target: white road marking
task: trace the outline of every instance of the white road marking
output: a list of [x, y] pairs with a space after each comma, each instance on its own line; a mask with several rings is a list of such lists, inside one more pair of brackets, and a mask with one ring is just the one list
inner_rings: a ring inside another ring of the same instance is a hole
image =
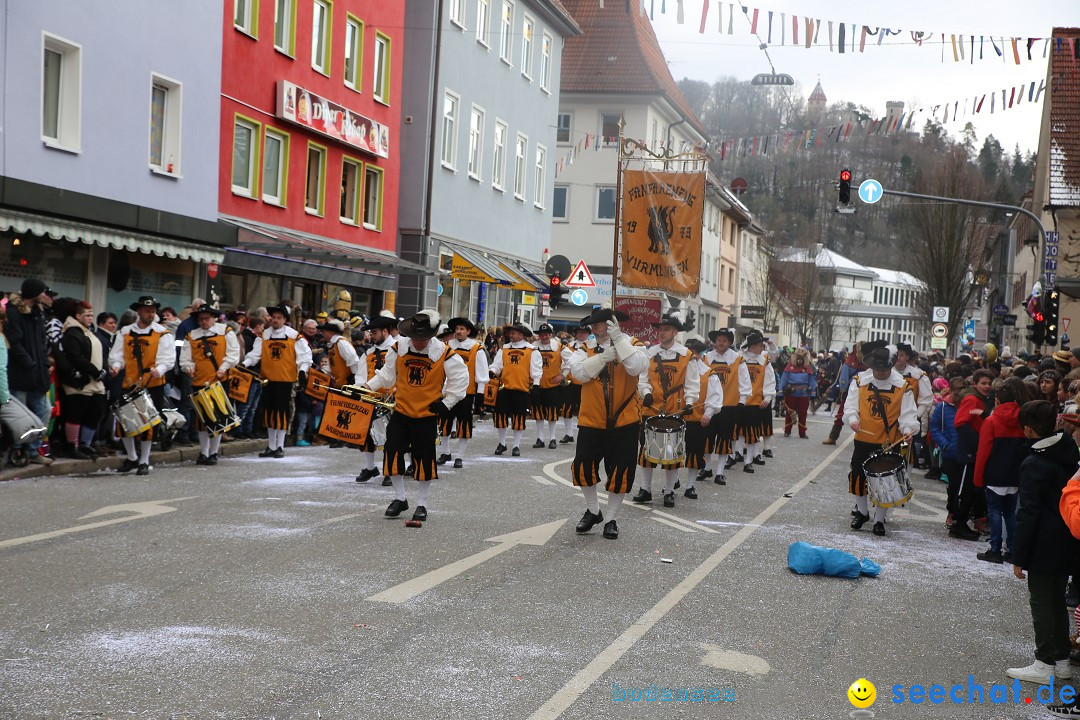
[[706, 650], [706, 654], [700, 663], [705, 666], [735, 672], [752, 676], [766, 675], [770, 669], [768, 662], [760, 657], [727, 650], [718, 646], [705, 643], [701, 643], [702, 648]]
[[587, 665], [577, 673], [544, 704], [531, 715], [529, 720], [553, 720], [559, 717], [592, 685], [624, 655], [691, 591], [698, 585], [722, 562], [811, 481], [815, 479], [852, 443], [854, 436], [847, 436], [817, 467], [789, 489], [787, 493], [790, 497], [780, 496], [696, 568], [608, 646]]
[[658, 516], [650, 514], [650, 519], [657, 522], [681, 531], [689, 533], [697, 532], [694, 528], [687, 527]]
[[542, 485], [553, 486], [555, 483], [547, 478], [542, 476], [535, 475], [531, 478]]
[[43, 533], [0, 541], [0, 548], [11, 547], [54, 538], [66, 535], [153, 516], [174, 512], [178, 509], [165, 504], [173, 503], [198, 497], [197, 495], [187, 497], [122, 504], [104, 507], [78, 518], [83, 519], [124, 512], [136, 513], [135, 514], [109, 520], [86, 524]]
[[363, 513], [352, 513], [333, 517], [316, 523], [315, 527], [334, 523], [361, 516]]

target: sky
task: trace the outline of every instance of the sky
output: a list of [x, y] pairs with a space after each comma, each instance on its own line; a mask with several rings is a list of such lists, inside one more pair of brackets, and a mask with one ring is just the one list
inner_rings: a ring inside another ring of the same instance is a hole
[[[945, 129], [956, 139], [968, 120], [975, 126], [978, 147], [992, 133], [1008, 152], [1018, 143], [1023, 152], [1037, 147], [1042, 106], [1023, 102], [1003, 112], [989, 113], [990, 94], [1001, 90], [1035, 82], [1037, 89], [1046, 76], [1047, 59], [1042, 57], [1044, 41], [1040, 40], [1032, 48], [1032, 61], [1026, 60], [1026, 41], [1020, 41], [1021, 64], [1014, 63], [1010, 45], [1005, 48], [1006, 63], [995, 52], [988, 38], [1017, 37], [1048, 38], [1053, 27], [1080, 27], [1080, 0], [906, 0], [900, 3], [870, 3], [851, 0], [743, 0], [749, 9], [759, 8], [758, 34], [767, 42], [767, 11], [773, 11], [773, 40], [768, 50], [777, 73], [791, 74], [806, 98], [819, 80], [830, 103], [847, 100], [870, 108], [876, 117], [884, 116], [886, 100], [904, 101], [907, 108], [967, 101], [968, 112], [954, 122], [951, 111]], [[749, 19], [735, 6], [733, 34], [727, 34], [730, 2], [711, 1], [704, 35], [699, 33], [703, 0], [684, 0], [685, 24], [677, 24], [675, 0], [644, 0], [647, 12], [653, 6], [653, 24], [673, 77], [712, 81], [729, 75], [745, 81], [757, 74], [770, 72], [769, 62], [751, 31]], [[886, 38], [880, 47], [875, 37], [868, 37], [865, 53], [831, 53], [827, 41], [827, 21], [832, 19], [835, 28], [841, 23], [884, 27], [905, 32]], [[799, 17], [799, 40], [804, 42], [804, 17], [823, 20], [817, 44], [808, 49], [791, 43], [791, 14]], [[965, 60], [953, 62], [951, 35], [975, 36], [975, 60], [965, 50]], [[987, 94], [981, 114], [971, 114], [971, 98]], [[787, 45], [780, 45], [780, 13], [786, 13]], [[923, 31], [927, 36], [921, 47], [915, 44], [910, 31]], [[922, 126], [929, 114], [917, 114], [913, 128]], [[982, 60], [978, 59], [980, 36], [986, 36]], [[718, 4], [722, 13], [724, 31], [718, 32]], [[945, 58], [943, 63], [941, 33], [945, 33]], [[667, 14], [661, 14], [661, 3], [666, 2]], [[779, 128], [761, 128], [762, 134]]]

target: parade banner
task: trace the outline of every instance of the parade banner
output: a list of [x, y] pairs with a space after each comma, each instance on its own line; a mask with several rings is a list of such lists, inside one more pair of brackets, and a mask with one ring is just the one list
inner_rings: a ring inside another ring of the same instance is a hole
[[705, 173], [652, 172], [648, 170], [625, 170], [623, 174], [622, 221], [622, 265], [618, 280], [620, 284], [636, 288], [657, 290], [683, 297], [695, 296], [699, 290], [705, 180]]
[[620, 323], [622, 330], [646, 344], [651, 345], [658, 341], [658, 330], [654, 325], [660, 323], [662, 302], [660, 298], [634, 297], [619, 296], [615, 309], [625, 312], [630, 316], [630, 320]]
[[361, 446], [365, 443], [373, 418], [375, 406], [361, 398], [353, 397], [337, 391], [328, 392], [322, 420], [317, 433], [332, 440], [344, 442], [353, 445]]

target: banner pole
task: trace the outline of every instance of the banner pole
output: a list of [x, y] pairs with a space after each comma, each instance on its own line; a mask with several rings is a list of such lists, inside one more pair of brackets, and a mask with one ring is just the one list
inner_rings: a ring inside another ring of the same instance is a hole
[[622, 200], [623, 164], [623, 136], [624, 118], [620, 117], [618, 125], [619, 131], [617, 149], [617, 165], [615, 223], [613, 237], [613, 257], [611, 275], [611, 290], [612, 294], [611, 305], [612, 311], [616, 310], [617, 296], [618, 270], [620, 257], [621, 216]]

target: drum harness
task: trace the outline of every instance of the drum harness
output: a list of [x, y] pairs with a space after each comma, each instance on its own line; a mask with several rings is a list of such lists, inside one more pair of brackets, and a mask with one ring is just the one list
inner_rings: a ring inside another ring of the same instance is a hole
[[[875, 404], [883, 422], [886, 439], [890, 434], [890, 423], [886, 414], [886, 410], [884, 404], [880, 391], [872, 381], [868, 384], [874, 396]], [[883, 444], [881, 452], [885, 451], [886, 447], [892, 447]]]
[[200, 339], [204, 355], [208, 358], [214, 367], [215, 373], [219, 371], [219, 364], [214, 354], [214, 349], [210, 344], [207, 336], [203, 335]]

